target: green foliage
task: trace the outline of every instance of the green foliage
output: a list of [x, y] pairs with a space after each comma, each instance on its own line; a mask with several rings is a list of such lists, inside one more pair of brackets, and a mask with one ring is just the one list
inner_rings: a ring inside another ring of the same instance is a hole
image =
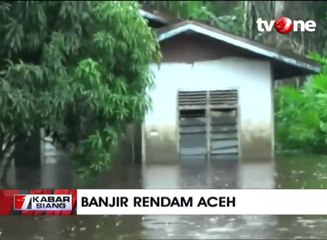
[[0, 144], [9, 145], [14, 138], [26, 138], [41, 128], [45, 128], [48, 135], [52, 136], [56, 143], [74, 146], [72, 154], [82, 174], [96, 173], [109, 166], [110, 158], [127, 124], [135, 120], [141, 120], [151, 104], [145, 90], [153, 85], [149, 63], [160, 59], [156, 37], [148, 27], [146, 22], [138, 13], [139, 5], [135, 2], [119, 2], [115, 1], [93, 2], [88, 1], [82, 2], [36, 2], [32, 1], [12, 2], [0, 2], [0, 17], [1, 23], [0, 32], [3, 39], [0, 43], [1, 64], [0, 69]]
[[228, 12], [222, 15], [218, 15], [214, 9], [216, 9], [215, 8], [213, 4], [215, 3], [213, 2], [207, 4], [211, 4], [203, 10], [206, 14], [208, 21], [213, 25], [220, 29], [237, 35], [242, 36], [244, 35], [243, 28], [243, 16], [244, 10], [242, 6], [241, 5], [237, 5]]
[[326, 21], [327, 19], [327, 6], [325, 2], [326, 1], [315, 1], [313, 2], [309, 1], [308, 3], [307, 1], [308, 8], [303, 8], [304, 10], [302, 14], [300, 15], [302, 16], [306, 19], [312, 19], [316, 21], [317, 27], [315, 33], [315, 34], [306, 35], [306, 41], [305, 45], [309, 45], [307, 50], [310, 51], [314, 51], [319, 52], [325, 55], [327, 54], [326, 49], [327, 51], [327, 46], [326, 41], [323, 40], [326, 39], [327, 35]]
[[277, 141], [283, 144], [283, 147], [289, 149], [302, 149], [308, 151], [322, 151], [325, 147], [327, 143], [327, 59], [316, 54], [310, 54], [310, 57], [322, 64], [323, 68], [321, 73], [311, 78], [302, 88], [298, 89], [290, 87], [281, 87], [277, 89], [275, 101], [276, 117]]
[[173, 16], [176, 16], [182, 19], [187, 19], [196, 20], [202, 22], [208, 23], [222, 30], [240, 35], [244, 34], [242, 28], [243, 19], [243, 13], [244, 11], [240, 2], [236, 1], [145, 1], [144, 5], [145, 4], [153, 8], [161, 10], [168, 13]]

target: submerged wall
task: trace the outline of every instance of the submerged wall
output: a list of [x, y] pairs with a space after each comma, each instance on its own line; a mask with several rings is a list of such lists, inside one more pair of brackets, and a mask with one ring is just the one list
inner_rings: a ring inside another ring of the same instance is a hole
[[156, 88], [149, 92], [153, 102], [153, 110], [146, 115], [143, 127], [143, 161], [148, 162], [162, 163], [175, 162], [179, 161], [178, 158], [177, 100], [177, 94], [178, 90], [184, 90], [188, 91], [193, 90], [214, 90], [237, 89], [239, 97], [239, 131], [240, 153], [241, 159], [256, 160], [266, 158], [271, 159], [273, 156], [274, 143], [273, 114], [271, 68], [269, 62], [239, 57], [225, 57], [218, 60], [189, 63], [176, 63], [168, 62], [161, 64], [160, 68], [156, 65], [151, 66], [155, 76], [155, 82]]

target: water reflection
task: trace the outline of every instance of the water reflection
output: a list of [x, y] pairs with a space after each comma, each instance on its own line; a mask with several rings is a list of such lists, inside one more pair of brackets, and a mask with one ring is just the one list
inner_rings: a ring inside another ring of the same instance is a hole
[[270, 161], [265, 161], [261, 163], [260, 162], [250, 163], [239, 163], [238, 178], [238, 187], [242, 189], [271, 189], [275, 188], [275, 166], [274, 162]]
[[[319, 216], [184, 216], [75, 216], [71, 217], [0, 217], [0, 238], [12, 240], [21, 239], [79, 239], [83, 240], [96, 239], [217, 239], [246, 239], [299, 238], [303, 239], [318, 238], [325, 238], [327, 234], [327, 218]], [[229, 162], [210, 162], [184, 161], [179, 165], [146, 165], [142, 167], [129, 165], [115, 166], [101, 177], [92, 187], [101, 188], [209, 188], [217, 189], [228, 188], [324, 188], [327, 184], [326, 158], [315, 157], [310, 159], [297, 157], [293, 158], [288, 157], [284, 159], [278, 159], [274, 162], [247, 163]], [[64, 162], [55, 162], [44, 163], [41, 170], [31, 169], [12, 169], [10, 178], [12, 186], [19, 188], [58, 187], [76, 187], [71, 165]]]
[[[180, 165], [163, 166], [153, 165], [145, 166], [143, 172], [143, 188], [203, 188], [222, 189], [227, 188], [231, 189], [244, 188], [273, 188], [274, 184], [274, 166], [273, 162], [240, 164], [236, 161], [207, 162], [199, 165], [197, 161], [184, 162]], [[159, 235], [161, 239], [178, 239], [182, 238], [191, 239], [203, 239], [214, 238], [218, 239], [253, 238], [273, 238], [275, 231], [272, 230], [277, 221], [275, 216], [219, 216], [215, 217], [211, 216], [144, 216], [142, 221], [144, 230], [142, 237], [145, 239], [157, 239]], [[266, 230], [271, 228], [271, 232]]]

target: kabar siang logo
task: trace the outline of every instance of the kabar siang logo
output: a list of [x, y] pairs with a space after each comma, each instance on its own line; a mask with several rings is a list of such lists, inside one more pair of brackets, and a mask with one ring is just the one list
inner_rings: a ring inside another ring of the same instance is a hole
[[287, 34], [293, 31], [294, 32], [315, 32], [316, 28], [316, 22], [312, 20], [305, 21], [301, 20], [291, 20], [290, 18], [286, 17], [281, 17], [274, 21], [269, 21], [261, 19], [263, 18], [258, 18], [256, 24], [257, 22], [257, 28], [259, 32], [271, 32], [273, 28], [274, 27], [277, 32], [281, 34]]
[[19, 211], [45, 211], [56, 210], [54, 211], [62, 210], [66, 211], [68, 210], [72, 210], [72, 195], [64, 194], [16, 194], [18, 195], [14, 195], [14, 210]]

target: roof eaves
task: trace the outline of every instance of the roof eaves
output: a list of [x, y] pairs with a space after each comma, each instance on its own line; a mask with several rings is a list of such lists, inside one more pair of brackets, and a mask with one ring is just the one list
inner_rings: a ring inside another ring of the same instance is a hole
[[140, 9], [139, 12], [142, 17], [155, 21], [166, 24], [169, 22], [167, 20], [159, 16], [144, 10]]
[[181, 33], [189, 31], [193, 31], [210, 37], [230, 44], [253, 52], [260, 55], [277, 60], [302, 68], [304, 68], [316, 73], [319, 73], [321, 68], [316, 62], [312, 62], [307, 59], [305, 61], [279, 53], [277, 50], [267, 49], [268, 47], [261, 45], [261, 47], [259, 43], [252, 43], [246, 42], [246, 39], [243, 40], [236, 36], [234, 37], [227, 33], [222, 33], [210, 30], [211, 27], [204, 25], [205, 27], [202, 26], [203, 24], [192, 21], [186, 21], [179, 23], [172, 26], [164, 27], [163, 29], [159, 29], [158, 34], [158, 40], [162, 41], [170, 38]]

